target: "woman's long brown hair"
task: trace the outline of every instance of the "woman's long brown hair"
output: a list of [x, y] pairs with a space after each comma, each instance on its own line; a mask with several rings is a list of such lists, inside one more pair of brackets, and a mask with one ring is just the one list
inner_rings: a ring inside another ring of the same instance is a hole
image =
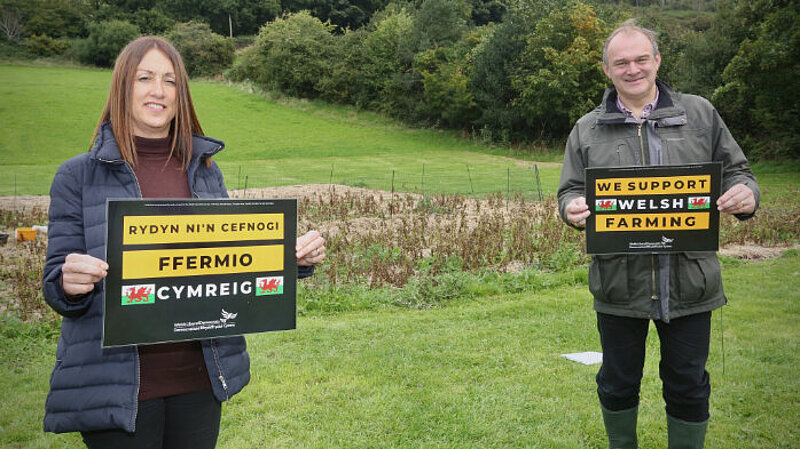
[[132, 122], [132, 112], [131, 99], [137, 68], [146, 53], [152, 49], [162, 52], [171, 62], [175, 70], [176, 82], [176, 113], [170, 126], [172, 138], [170, 157], [177, 156], [181, 162], [183, 171], [187, 172], [192, 153], [192, 134], [204, 135], [191, 100], [187, 73], [180, 54], [170, 43], [160, 38], [147, 36], [139, 38], [129, 43], [120, 53], [115, 62], [110, 90], [106, 104], [92, 138], [93, 146], [98, 137], [101, 125], [105, 122], [111, 123], [115, 139], [123, 159], [133, 167], [136, 167], [136, 155]]

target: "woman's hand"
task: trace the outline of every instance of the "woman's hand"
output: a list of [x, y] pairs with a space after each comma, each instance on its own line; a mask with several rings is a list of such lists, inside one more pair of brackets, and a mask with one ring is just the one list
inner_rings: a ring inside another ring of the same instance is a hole
[[102, 260], [86, 254], [72, 253], [66, 256], [62, 269], [61, 284], [65, 294], [68, 298], [84, 295], [94, 290], [95, 283], [103, 279], [107, 276], [108, 264]]
[[299, 266], [312, 266], [318, 264], [324, 260], [325, 254], [324, 238], [316, 231], [310, 231], [305, 234], [297, 238], [296, 245], [296, 253], [297, 261]]

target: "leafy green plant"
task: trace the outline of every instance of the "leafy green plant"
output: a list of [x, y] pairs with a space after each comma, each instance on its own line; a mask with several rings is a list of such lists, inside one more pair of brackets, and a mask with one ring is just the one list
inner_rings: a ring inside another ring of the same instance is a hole
[[198, 76], [204, 76], [209, 77], [221, 74], [233, 64], [235, 49], [233, 40], [214, 33], [208, 24], [198, 22], [178, 23], [165, 37], [174, 45], [181, 55], [189, 75], [193, 77]]
[[316, 98], [319, 94], [319, 83], [328, 76], [330, 70], [329, 63], [335, 52], [334, 38], [331, 34], [332, 26], [322, 22], [307, 11], [302, 11], [268, 23], [261, 28], [254, 45], [243, 54], [238, 67], [234, 69], [234, 74], [247, 75], [253, 81], [265, 88], [279, 90], [291, 95], [308, 98]]
[[534, 129], [540, 128], [552, 136], [566, 135], [578, 118], [595, 108], [608, 82], [601, 69], [603, 41], [609, 32], [608, 27], [591, 6], [577, 2], [556, 10], [537, 24], [536, 33], [528, 38], [527, 45], [520, 58], [519, 66], [512, 77], [511, 84], [518, 93], [516, 103], [522, 110], [529, 126]]
[[40, 56], [53, 56], [63, 54], [71, 45], [70, 41], [61, 39], [55, 39], [43, 34], [41, 35], [34, 34], [25, 39], [25, 47], [30, 52]]
[[747, 35], [739, 39], [738, 50], [722, 72], [722, 83], [713, 93], [712, 99], [735, 134], [747, 137], [759, 145], [748, 145], [758, 149], [751, 154], [757, 158], [791, 160], [800, 159], [800, 139], [792, 130], [800, 127], [800, 108], [793, 95], [797, 81], [797, 72], [800, 67], [800, 41], [797, 37], [797, 23], [800, 18], [800, 6], [797, 2], [784, 0], [775, 2], [762, 0], [737, 4], [735, 8], [733, 31], [743, 24], [748, 24]]
[[82, 63], [104, 67], [111, 67], [120, 51], [131, 41], [139, 36], [140, 32], [137, 26], [126, 21], [118, 20], [110, 20], [110, 21], [88, 24], [89, 35], [87, 39], [76, 42], [77, 47], [76, 52], [79, 59]]
[[177, 21], [162, 10], [165, 8], [150, 8], [140, 7], [131, 2], [130, 7], [125, 7], [129, 5], [101, 3], [95, 13], [92, 21], [96, 23], [104, 22], [112, 20], [120, 20], [129, 22], [137, 26], [143, 35], [161, 35], [171, 29]]

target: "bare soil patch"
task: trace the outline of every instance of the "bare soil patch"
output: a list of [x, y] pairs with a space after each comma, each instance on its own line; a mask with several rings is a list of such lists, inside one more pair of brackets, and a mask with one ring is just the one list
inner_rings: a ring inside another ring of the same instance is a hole
[[7, 196], [5, 197], [0, 197], [0, 210], [8, 210], [15, 211], [30, 210], [34, 208], [48, 209], [50, 203], [49, 196]]
[[744, 245], [734, 244], [720, 249], [719, 253], [723, 255], [739, 259], [752, 260], [762, 260], [780, 257], [783, 252], [790, 249], [796, 249], [800, 248], [800, 245], [796, 245], [769, 247], [754, 245]]

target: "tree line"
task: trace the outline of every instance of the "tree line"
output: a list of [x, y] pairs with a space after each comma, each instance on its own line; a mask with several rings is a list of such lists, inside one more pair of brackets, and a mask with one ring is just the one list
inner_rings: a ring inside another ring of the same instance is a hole
[[[402, 119], [410, 124], [460, 130], [475, 139], [509, 145], [563, 139], [576, 119], [596, 106], [609, 83], [601, 70], [603, 40], [623, 20], [636, 15], [641, 24], [658, 31], [663, 60], [659, 76], [674, 88], [711, 99], [751, 159], [800, 159], [800, 102], [796, 101], [800, 83], [800, 2], [789, 0], [743, 0], [736, 2], [689, 0], [572, 1], [558, 0], [360, 0], [354, 1], [282, 0], [0, 0], [3, 37], [10, 42], [22, 42], [33, 54], [62, 53], [86, 63], [108, 66], [124, 43], [141, 34], [162, 34], [180, 48], [192, 76], [224, 76], [299, 97], [352, 105]], [[246, 38], [230, 38], [231, 32], [258, 33]], [[235, 43], [241, 47], [234, 65]]]

